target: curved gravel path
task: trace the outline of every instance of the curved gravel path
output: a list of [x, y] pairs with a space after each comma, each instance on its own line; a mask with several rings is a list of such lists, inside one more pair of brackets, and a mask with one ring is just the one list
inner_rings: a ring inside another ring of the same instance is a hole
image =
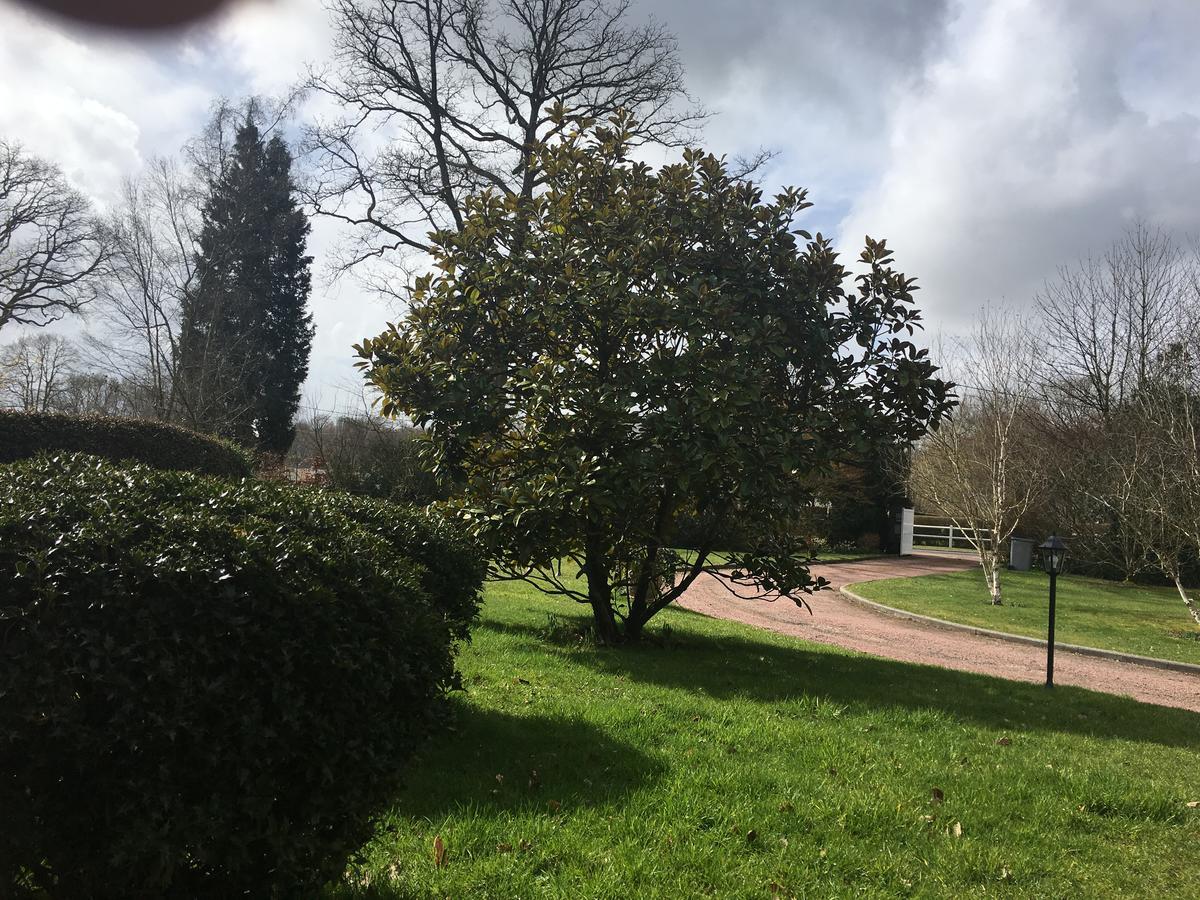
[[[947, 572], [973, 567], [971, 560], [917, 555], [905, 558], [887, 558], [813, 566], [812, 572], [830, 581], [832, 589], [811, 596], [812, 615], [784, 598], [774, 602], [738, 600], [713, 575], [698, 579], [679, 601], [683, 607], [710, 616], [733, 620], [820, 643], [831, 644], [887, 658], [985, 674], [1015, 680], [1039, 683], [1045, 679], [1045, 649], [888, 616], [851, 602], [838, 593], [842, 587], [858, 582]], [[1200, 676], [1072, 653], [1057, 647], [1055, 657], [1055, 683], [1133, 697], [1141, 701], [1200, 712]]]

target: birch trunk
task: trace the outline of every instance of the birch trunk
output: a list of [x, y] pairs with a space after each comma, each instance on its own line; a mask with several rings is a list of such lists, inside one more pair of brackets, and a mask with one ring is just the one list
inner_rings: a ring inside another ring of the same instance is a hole
[[1173, 576], [1173, 580], [1179, 594], [1196, 624], [1200, 626], [1200, 610], [1193, 599], [1189, 597], [1183, 586], [1178, 574]]

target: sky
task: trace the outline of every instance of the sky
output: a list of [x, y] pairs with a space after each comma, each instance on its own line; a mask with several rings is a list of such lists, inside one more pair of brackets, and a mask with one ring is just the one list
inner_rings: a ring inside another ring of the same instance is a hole
[[[777, 154], [762, 175], [765, 187], [805, 186], [813, 203], [800, 226], [828, 233], [848, 259], [857, 257], [864, 235], [887, 239], [901, 269], [919, 280], [918, 300], [931, 331], [954, 334], [970, 328], [984, 304], [1027, 310], [1057, 267], [1105, 248], [1136, 218], [1196, 237], [1200, 228], [1200, 53], [1200, 4], [1190, 0], [856, 0], [631, 0], [631, 17], [653, 17], [675, 31], [691, 94], [713, 113], [701, 135], [706, 150], [733, 155], [765, 147]], [[157, 155], [172, 155], [201, 126], [215, 97], [283, 93], [298, 81], [307, 62], [320, 62], [328, 55], [329, 25], [320, 0], [254, 0], [233, 5], [204, 23], [156, 37], [130, 37], [73, 26], [0, 0], [0, 134], [59, 164], [101, 207], [113, 202], [122, 179]], [[379, 332], [395, 313], [353, 281], [320, 277], [311, 300], [317, 328], [306, 400], [328, 409], [356, 402], [351, 344]], [[319, 266], [339, 237], [333, 222], [317, 221], [309, 244]]]

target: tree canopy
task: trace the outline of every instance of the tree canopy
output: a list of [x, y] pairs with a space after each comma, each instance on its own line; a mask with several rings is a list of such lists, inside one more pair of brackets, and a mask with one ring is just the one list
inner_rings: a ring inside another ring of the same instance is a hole
[[[467, 197], [486, 189], [528, 198], [541, 187], [536, 148], [560, 133], [551, 110], [560, 103], [597, 118], [625, 108], [638, 114], [636, 141], [679, 146], [704, 115], [688, 99], [674, 34], [654, 20], [639, 23], [626, 0], [329, 0], [335, 51], [330, 66], [312, 69], [307, 86], [332, 101], [332, 115], [322, 117], [307, 130], [311, 175], [307, 199], [319, 215], [329, 216], [349, 227], [340, 261], [346, 267], [383, 260], [399, 261], [408, 251], [428, 252], [430, 229], [462, 227]], [[371, 282], [386, 294], [394, 293], [394, 270], [387, 266]]]
[[[879, 442], [914, 439], [947, 413], [950, 387], [910, 339], [921, 318], [912, 301], [913, 281], [894, 269], [886, 243], [868, 239], [854, 287], [827, 238], [794, 229], [794, 219], [809, 203], [803, 190], [786, 189], [768, 203], [759, 188], [730, 174], [723, 160], [694, 149], [658, 171], [628, 156], [637, 125], [620, 112], [603, 123], [579, 117], [540, 156], [546, 189], [529, 199], [488, 190], [468, 201], [463, 227], [433, 234], [435, 272], [415, 280], [408, 313], [399, 323], [357, 347], [368, 380], [382, 392], [384, 413], [405, 413], [428, 432], [437, 467], [467, 486], [456, 512], [490, 550], [496, 575], [524, 580], [591, 605], [600, 640], [637, 640], [646, 622], [706, 571], [755, 592], [779, 591], [801, 603], [814, 586], [793, 520], [814, 498], [814, 482], [837, 461], [856, 458]], [[730, 554], [728, 569], [713, 565], [719, 537], [733, 520], [744, 524], [750, 546]], [[684, 516], [701, 523], [700, 547], [691, 555], [672, 550], [676, 523]]]
[[0, 139], [0, 328], [10, 324], [43, 327], [81, 309], [94, 295], [95, 276], [104, 268], [108, 257], [107, 237], [86, 197], [69, 184], [59, 167], [30, 154], [18, 144]]
[[265, 141], [249, 119], [238, 132], [231, 157], [213, 183], [204, 210], [195, 270], [195, 284], [185, 301], [180, 344], [181, 363], [179, 367], [194, 424], [279, 456], [290, 447], [300, 388], [306, 376], [313, 332], [311, 316], [307, 310], [311, 257], [305, 253], [309, 224], [294, 195], [290, 151], [278, 136]]

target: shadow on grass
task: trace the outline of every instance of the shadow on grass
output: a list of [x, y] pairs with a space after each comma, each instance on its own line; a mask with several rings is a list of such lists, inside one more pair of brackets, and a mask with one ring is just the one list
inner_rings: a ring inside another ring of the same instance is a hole
[[450, 729], [429, 743], [411, 765], [412, 777], [396, 799], [391, 815], [432, 819], [461, 808], [519, 811], [534, 809], [545, 812], [558, 804], [565, 808], [609, 803], [652, 782], [661, 774], [661, 766], [637, 748], [613, 738], [603, 730], [579, 719], [533, 715], [523, 716], [481, 708], [461, 698], [454, 699], [455, 716]]
[[[388, 810], [376, 820], [376, 833], [385, 854], [390, 853], [387, 831], [410, 832], [416, 823], [429, 822], [435, 829], [445, 816], [471, 817], [477, 815], [496, 820], [532, 813], [554, 820], [579, 808], [619, 804], [627, 794], [655, 782], [664, 768], [631, 744], [615, 740], [601, 728], [570, 717], [513, 714], [479, 707], [460, 695], [452, 697], [453, 716], [449, 727], [430, 741], [410, 763], [406, 786], [391, 799]], [[389, 881], [376, 885], [355, 884], [351, 881], [328, 885], [322, 897], [397, 900], [431, 896], [425, 891]], [[362, 849], [369, 861], [373, 840]]]
[[[994, 729], [1054, 732], [1100, 738], [1150, 742], [1166, 746], [1200, 749], [1200, 713], [1142, 703], [1136, 700], [1074, 687], [1057, 686], [1051, 692], [1038, 685], [971, 673], [805, 646], [799, 638], [793, 647], [741, 636], [703, 634], [689, 627], [689, 621], [712, 622], [706, 617], [684, 610], [674, 610], [670, 617], [671, 637], [662, 645], [610, 648], [586, 646], [565, 649], [573, 661], [634, 681], [699, 692], [717, 699], [740, 698], [769, 703], [811, 696], [841, 704], [880, 709], [940, 710], [961, 720]], [[532, 626], [486, 621], [479, 626], [545, 646], [545, 632]]]

